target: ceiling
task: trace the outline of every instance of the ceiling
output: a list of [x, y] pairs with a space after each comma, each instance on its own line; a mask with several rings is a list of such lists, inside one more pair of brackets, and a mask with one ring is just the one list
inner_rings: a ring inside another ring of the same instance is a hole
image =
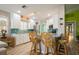
[[39, 17], [37, 18], [44, 19], [48, 16], [49, 13], [53, 14], [51, 13], [63, 4], [26, 4], [26, 8], [22, 8], [23, 5], [21, 4], [0, 4], [0, 9], [8, 12], [12, 12], [19, 13], [16, 11], [20, 11], [22, 12], [18, 14], [25, 15], [25, 16], [35, 13], [33, 14]]
[[[29, 15], [33, 15], [37, 16], [38, 19], [44, 19], [49, 15], [47, 14], [52, 14], [52, 12], [53, 12], [63, 4], [26, 4], [26, 6], [25, 4], [26, 8], [22, 8], [23, 4], [0, 4], [0, 10], [3, 10], [9, 12], [14, 12], [19, 14], [22, 15], [28, 16]], [[79, 4], [67, 4], [66, 3], [65, 8], [66, 13], [68, 13], [72, 11], [79, 10]], [[18, 11], [21, 11], [21, 13], [16, 12]]]

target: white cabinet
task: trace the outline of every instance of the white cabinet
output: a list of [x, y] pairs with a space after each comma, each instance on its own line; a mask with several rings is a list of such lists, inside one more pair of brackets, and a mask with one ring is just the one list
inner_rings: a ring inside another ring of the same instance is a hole
[[18, 28], [18, 30], [21, 26], [21, 24], [19, 23], [21, 23], [20, 19], [21, 21], [20, 15], [15, 13], [11, 13], [11, 28]]
[[28, 33], [24, 34], [13, 34], [13, 35], [16, 39], [16, 45], [17, 45], [28, 42], [29, 40], [30, 42], [29, 38]]

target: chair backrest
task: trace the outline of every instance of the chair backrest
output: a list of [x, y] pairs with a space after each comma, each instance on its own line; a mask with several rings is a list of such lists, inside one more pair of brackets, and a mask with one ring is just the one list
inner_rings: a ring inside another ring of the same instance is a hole
[[43, 32], [42, 34], [41, 32], [41, 37], [44, 45], [47, 47], [53, 47], [55, 45], [55, 41], [53, 39], [55, 38], [53, 38], [51, 33]]
[[30, 40], [32, 43], [36, 43], [37, 41], [36, 36], [36, 32], [29, 32], [29, 36]]
[[64, 43], [68, 43], [68, 35], [66, 34], [61, 34], [61, 40], [60, 38], [59, 43], [63, 44]]

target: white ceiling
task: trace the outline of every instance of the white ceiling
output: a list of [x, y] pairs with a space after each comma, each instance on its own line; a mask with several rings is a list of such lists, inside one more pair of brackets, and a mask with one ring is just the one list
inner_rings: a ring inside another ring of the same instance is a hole
[[21, 12], [20, 14], [23, 15], [27, 16], [28, 15], [32, 13], [35, 13], [36, 16], [38, 16], [38, 18], [43, 19], [45, 19], [49, 13], [53, 14], [51, 13], [55, 11], [53, 10], [56, 10], [59, 6], [60, 8], [61, 4], [26, 4], [27, 7], [23, 9], [22, 6], [22, 4], [0, 4], [0, 9], [6, 11], [11, 12], [15, 12], [16, 14], [19, 9]]

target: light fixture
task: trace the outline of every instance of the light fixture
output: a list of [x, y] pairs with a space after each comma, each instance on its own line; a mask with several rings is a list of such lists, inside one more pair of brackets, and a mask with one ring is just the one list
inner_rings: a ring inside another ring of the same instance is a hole
[[30, 13], [29, 16], [34, 16], [36, 14], [34, 13]]
[[21, 15], [21, 19], [22, 21], [26, 21], [30, 19], [28, 18], [30, 17]]
[[19, 10], [16, 12], [21, 13], [21, 11]]
[[49, 17], [52, 15], [49, 13], [46, 15]]

